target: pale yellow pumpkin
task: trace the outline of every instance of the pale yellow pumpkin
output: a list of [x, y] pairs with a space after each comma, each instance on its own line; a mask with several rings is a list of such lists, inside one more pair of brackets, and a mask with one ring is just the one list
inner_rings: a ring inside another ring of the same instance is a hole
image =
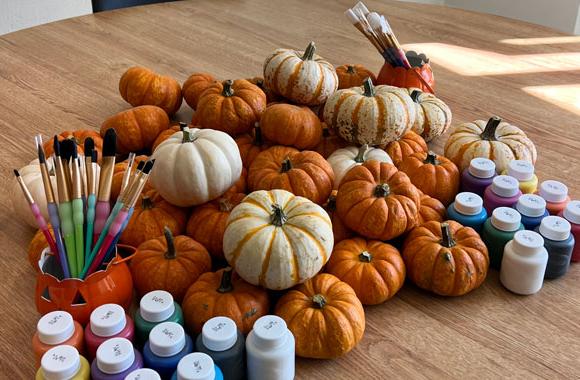
[[423, 92], [415, 87], [408, 90], [412, 100], [415, 102], [416, 110], [416, 117], [412, 129], [415, 132], [420, 135], [428, 142], [440, 136], [446, 132], [450, 126], [452, 121], [452, 114], [450, 108], [440, 99], [431, 93]]
[[339, 149], [332, 153], [327, 159], [328, 162], [332, 168], [335, 176], [334, 189], [338, 189], [340, 182], [346, 173], [355, 166], [360, 165], [366, 161], [371, 160], [376, 160], [382, 162], [393, 163], [389, 155], [384, 150], [377, 148], [372, 148], [365, 144], [358, 148], [354, 146], [351, 146]]

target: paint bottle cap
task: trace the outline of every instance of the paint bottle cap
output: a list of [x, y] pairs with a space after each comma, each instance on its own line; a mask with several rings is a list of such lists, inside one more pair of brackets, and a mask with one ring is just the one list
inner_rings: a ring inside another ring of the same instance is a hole
[[480, 178], [489, 178], [493, 177], [496, 173], [496, 167], [495, 163], [491, 160], [483, 157], [478, 157], [471, 160], [469, 165], [468, 172], [475, 177]]
[[79, 371], [81, 364], [79, 353], [75, 347], [68, 345], [60, 345], [52, 348], [43, 354], [41, 361], [41, 367], [43, 375], [43, 379], [50, 380], [62, 380], [71, 379]]
[[507, 232], [516, 231], [520, 227], [521, 221], [521, 216], [517, 210], [507, 207], [499, 207], [492, 211], [491, 223], [496, 229]]
[[214, 363], [211, 357], [204, 353], [196, 352], [184, 356], [179, 362], [177, 368], [177, 380], [214, 380], [215, 376], [215, 368]]
[[523, 160], [511, 160], [508, 164], [507, 174], [515, 178], [519, 181], [528, 181], [532, 179], [534, 175], [534, 166], [531, 162]]
[[519, 253], [532, 255], [539, 252], [543, 249], [544, 245], [544, 241], [543, 237], [539, 234], [533, 231], [527, 230], [520, 230], [515, 233], [513, 240], [513, 249]]
[[237, 327], [235, 323], [232, 319], [225, 317], [215, 317], [210, 319], [203, 325], [202, 332], [202, 341], [204, 346], [211, 351], [219, 351], [217, 352], [225, 351], [234, 346], [237, 341], [238, 334], [237, 331]]
[[161, 290], [156, 290], [148, 293], [143, 296], [140, 301], [140, 314], [143, 319], [149, 322], [161, 322], [169, 318], [175, 312], [175, 307], [172, 295], [169, 292]]
[[185, 332], [183, 327], [179, 324], [174, 322], [164, 322], [157, 325], [150, 331], [149, 338], [149, 343], [152, 353], [160, 357], [170, 357], [175, 355], [182, 351], [186, 344]]
[[546, 180], [541, 183], [539, 190], [539, 195], [543, 198], [548, 202], [557, 203], [565, 201], [567, 197], [568, 193], [568, 189], [566, 185], [560, 182], [553, 180]]
[[114, 304], [105, 304], [94, 309], [90, 316], [90, 330], [96, 335], [100, 337], [110, 337], [119, 333], [126, 327], [126, 317], [125, 310], [120, 305]]
[[47, 345], [58, 345], [68, 340], [73, 336], [75, 329], [74, 321], [72, 315], [65, 311], [58, 310], [46, 314], [38, 321], [37, 326], [38, 337], [41, 342]]
[[461, 192], [456, 195], [455, 200], [454, 207], [457, 212], [464, 215], [477, 215], [482, 211], [483, 207], [483, 202], [482, 198], [478, 195], [474, 193], [470, 192]]
[[122, 373], [131, 367], [135, 359], [135, 353], [132, 343], [126, 338], [115, 337], [107, 340], [98, 347], [96, 354], [97, 367], [103, 373], [112, 375]]
[[272, 315], [261, 316], [254, 324], [253, 329], [254, 337], [257, 345], [259, 345], [263, 350], [272, 349], [281, 345], [286, 341], [288, 329], [284, 320], [278, 316]]
[[569, 222], [565, 219], [561, 217], [557, 216], [548, 216], [542, 219], [539, 230], [542, 236], [548, 239], [556, 241], [562, 241], [568, 239], [570, 235], [571, 230], [571, 226]]
[[541, 216], [545, 214], [546, 206], [546, 202], [543, 198], [538, 195], [534, 194], [525, 194], [520, 196], [516, 205], [517, 211], [524, 215], [528, 217], [537, 217]]
[[142, 368], [133, 371], [126, 376], [124, 380], [161, 380], [160, 376], [155, 370], [147, 368]]
[[517, 179], [513, 177], [506, 175], [499, 175], [493, 179], [491, 187], [492, 191], [497, 195], [501, 197], [507, 198], [512, 197], [517, 195], [519, 191], [519, 183]]
[[569, 202], [563, 212], [563, 214], [564, 218], [568, 220], [570, 223], [579, 224], [580, 224], [580, 201], [576, 200]]

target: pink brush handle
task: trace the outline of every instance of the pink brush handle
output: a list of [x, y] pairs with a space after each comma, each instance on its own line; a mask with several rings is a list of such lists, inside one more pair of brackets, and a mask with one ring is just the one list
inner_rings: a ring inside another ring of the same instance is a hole
[[123, 209], [118, 214], [111, 224], [107, 233], [107, 235], [96, 256], [90, 266], [87, 272], [86, 276], [87, 276], [94, 272], [101, 264], [104, 258], [107, 251], [114, 240], [117, 234], [120, 232], [125, 220], [128, 216], [128, 211]]
[[97, 236], [101, 233], [105, 225], [110, 212], [110, 203], [107, 201], [98, 201], [95, 210], [95, 217], [93, 234]]
[[40, 209], [36, 203], [32, 203], [30, 207], [39, 227], [43, 233], [47, 241], [52, 252], [56, 254], [58, 253], [56, 246], [55, 240], [50, 233], [48, 226], [44, 218], [41, 213]]

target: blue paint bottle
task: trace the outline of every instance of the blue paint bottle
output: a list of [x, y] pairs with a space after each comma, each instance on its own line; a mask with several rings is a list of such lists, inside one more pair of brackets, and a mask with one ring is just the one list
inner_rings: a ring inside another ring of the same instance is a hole
[[523, 194], [518, 200], [514, 208], [521, 214], [521, 221], [526, 230], [534, 230], [538, 226], [539, 226], [543, 218], [549, 215], [549, 213], [546, 208], [546, 203], [544, 199], [538, 195], [534, 194]]
[[180, 360], [193, 351], [193, 341], [185, 332], [183, 327], [179, 324], [174, 322], [164, 322], [155, 326], [150, 332], [149, 339], [146, 343], [143, 350], [143, 356], [145, 367], [153, 369], [164, 379], [170, 379], [177, 367]]
[[483, 199], [477, 194], [470, 192], [463, 192], [456, 195], [455, 200], [452, 204], [450, 204], [447, 210], [448, 216], [449, 219], [454, 220], [465, 226], [471, 227], [479, 232], [483, 226], [487, 218], [487, 213], [483, 206]]
[[571, 224], [564, 218], [557, 216], [548, 216], [542, 220], [541, 224], [537, 229], [544, 239], [544, 244], [549, 256], [545, 274], [545, 279], [553, 279], [561, 277], [565, 275], [569, 269], [571, 258], [575, 243], [573, 235], [571, 233]]
[[171, 378], [171, 380], [224, 380], [223, 374], [220, 368], [214, 364], [213, 359], [205, 353], [196, 352], [187, 355], [181, 359], [177, 367], [177, 369]]

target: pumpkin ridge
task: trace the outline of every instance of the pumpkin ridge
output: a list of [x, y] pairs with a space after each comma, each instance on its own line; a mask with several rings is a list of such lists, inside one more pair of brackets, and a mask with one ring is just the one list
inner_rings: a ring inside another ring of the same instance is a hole
[[290, 76], [288, 78], [287, 85], [286, 83], [287, 92], [288, 94], [293, 95], [295, 87], [298, 81], [298, 77], [301, 72], [304, 65], [304, 60], [300, 59], [300, 61], [295, 65], [294, 70]]
[[[332, 227], [332, 223], [327, 219], [323, 217], [319, 214], [314, 212], [306, 212], [308, 213], [297, 214], [299, 215], [294, 215], [290, 217], [288, 217], [289, 221], [286, 223], [293, 225], [295, 224], [290, 223], [290, 219], [296, 218], [304, 216], [310, 217], [314, 217], [325, 223], [327, 226]], [[290, 213], [286, 212], [286, 216]]]
[[375, 138], [377, 141], [382, 139], [382, 135], [383, 137], [385, 133], [385, 124], [384, 122], [386, 110], [386, 104], [382, 102], [387, 100], [380, 97], [374, 97], [375, 104], [377, 108], [378, 117], [377, 124], [378, 128], [375, 134]]
[[294, 228], [300, 231], [307, 236], [314, 242], [320, 252], [320, 253], [322, 257], [322, 262], [325, 263], [327, 262], [327, 258], [325, 248], [311, 232], [301, 227], [291, 223], [286, 222], [286, 226], [288, 226]]
[[246, 234], [243, 238], [239, 240], [237, 245], [235, 249], [231, 252], [231, 258], [229, 261], [233, 268], [234, 267], [244, 245], [257, 233], [262, 229], [270, 225], [269, 222], [268, 224], [264, 224], [256, 227], [246, 233]]
[[332, 121], [331, 125], [336, 127], [340, 108], [346, 100], [352, 96], [356, 95], [356, 93], [343, 92], [335, 103], [333, 112], [332, 117]]
[[280, 230], [283, 234], [291, 249], [292, 253], [291, 257], [292, 261], [293, 271], [291, 275], [292, 282], [297, 283], [300, 278], [299, 266], [298, 261], [294, 252], [295, 252], [295, 248], [293, 244], [291, 239], [288, 236], [284, 228], [280, 228]]
[[317, 86], [312, 97], [315, 100], [319, 98], [321, 94], [322, 90], [322, 86], [324, 82], [324, 78], [325, 78], [323, 69], [322, 65], [319, 64], [315, 66], [317, 67], [319, 72], [320, 80], [318, 80]]

